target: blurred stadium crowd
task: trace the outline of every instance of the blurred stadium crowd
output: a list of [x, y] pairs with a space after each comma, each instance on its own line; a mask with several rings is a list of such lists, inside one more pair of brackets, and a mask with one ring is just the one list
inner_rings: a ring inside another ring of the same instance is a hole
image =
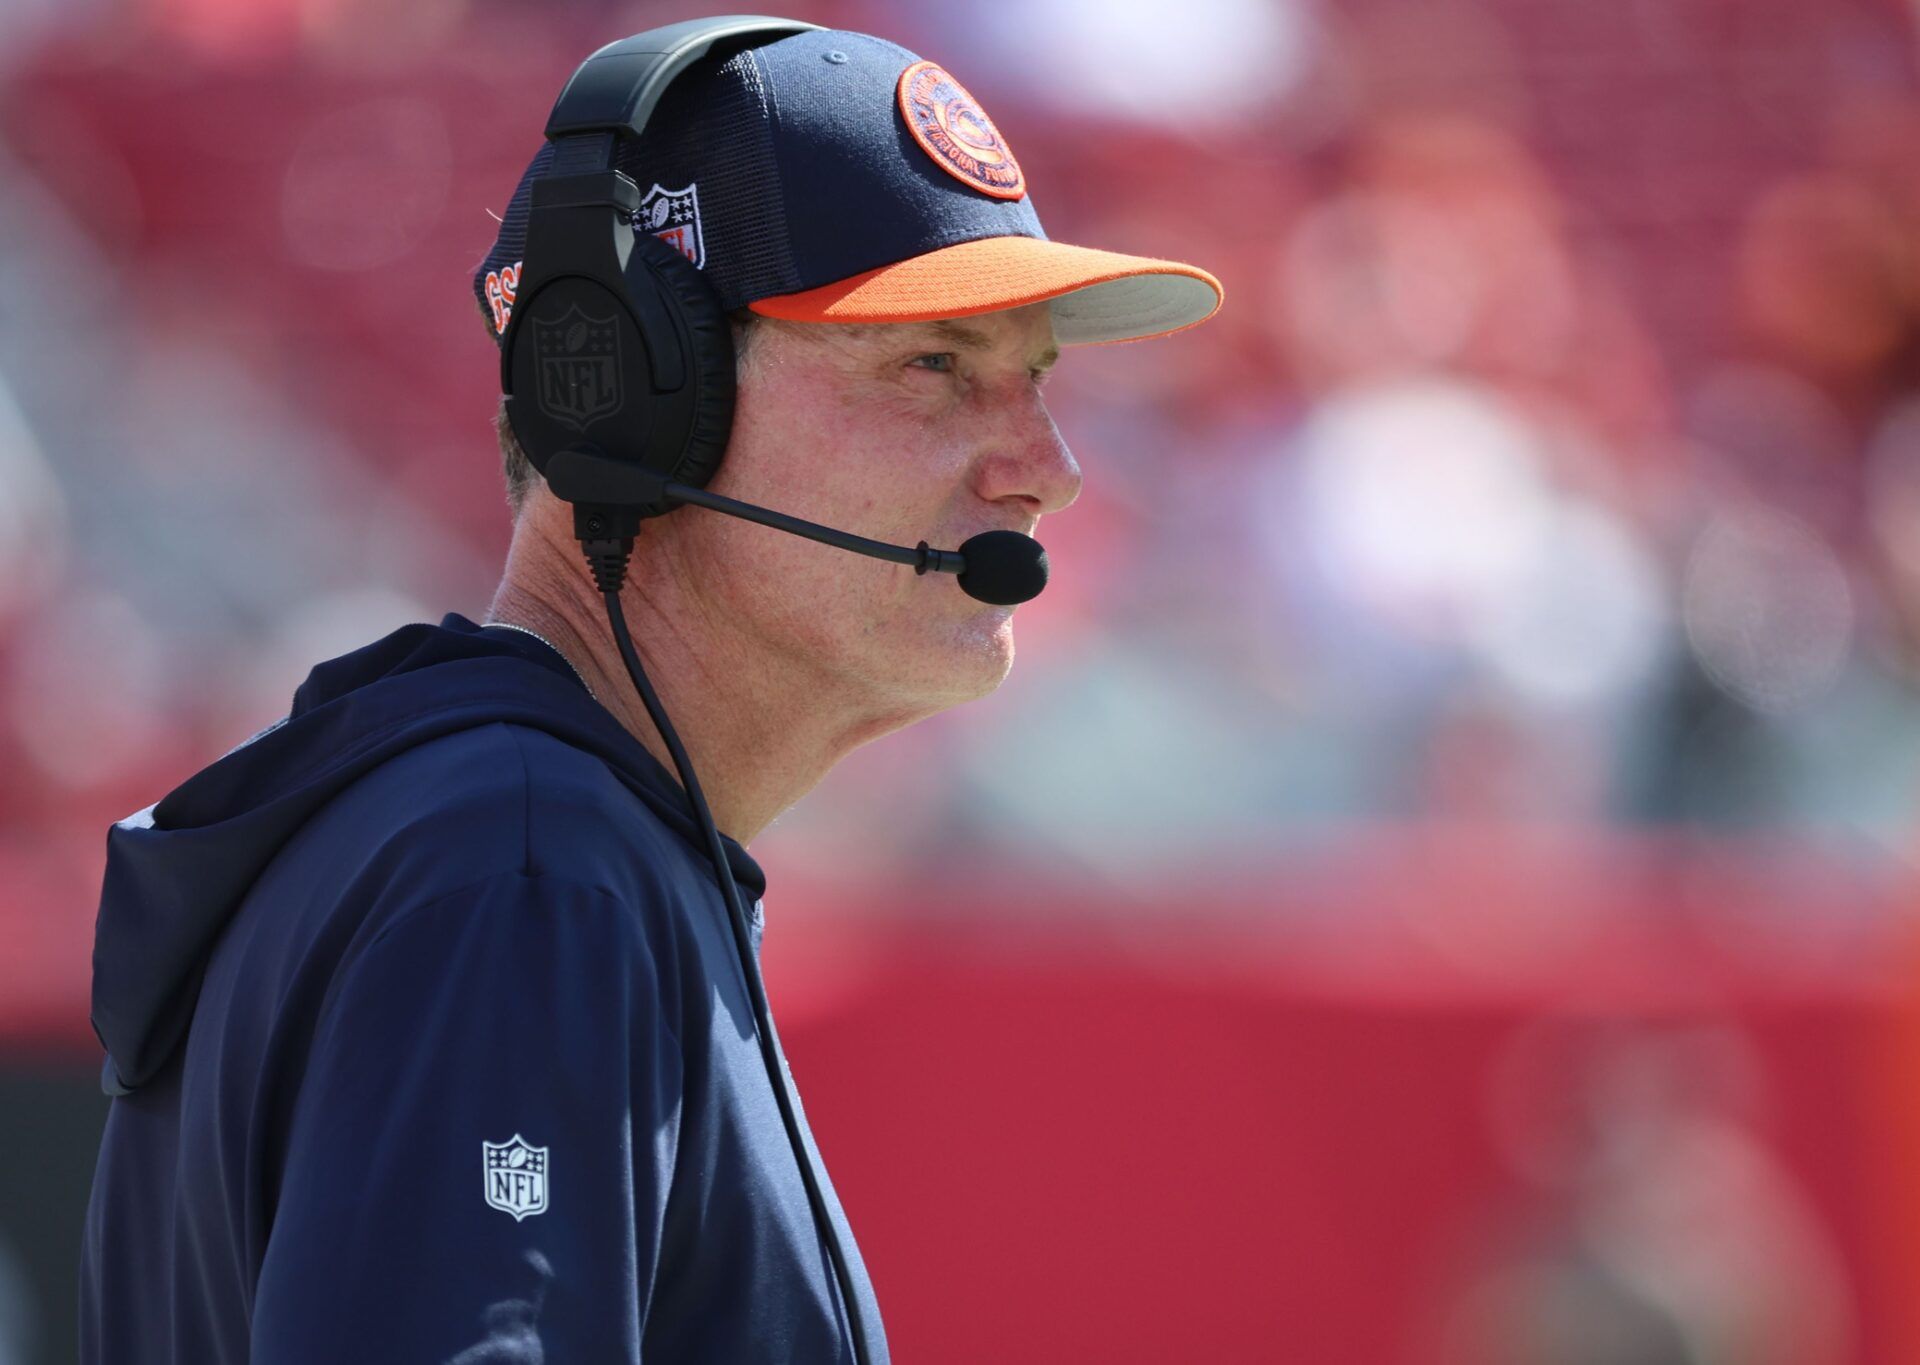
[[[1003, 693], [860, 752], [755, 846], [774, 876], [837, 886], [926, 884], [982, 866], [1066, 868], [1124, 909], [1143, 887], [1263, 867], [1392, 830], [1492, 832], [1484, 860], [1563, 836], [1665, 850], [1731, 846], [1901, 901], [1920, 851], [1920, 104], [1914, 11], [1898, 0], [1194, 0], [1168, 9], [1071, 0], [928, 7], [822, 0], [801, 16], [890, 36], [955, 70], [1008, 134], [1050, 232], [1065, 240], [1197, 261], [1226, 282], [1225, 310], [1181, 338], [1070, 353], [1052, 384], [1054, 415], [1088, 475], [1079, 505], [1042, 525], [1054, 586], [1019, 616], [1021, 659]], [[508, 534], [491, 431], [496, 359], [467, 287], [561, 80], [586, 50], [687, 11], [658, 3], [511, 6], [482, 0], [15, 0], [0, 6], [0, 866], [0, 991], [17, 1031], [79, 1037], [104, 829], [280, 713], [308, 666], [410, 620], [484, 611]]]
[[[1154, 11], [1053, 0], [955, 11], [825, 2], [810, 18], [891, 33], [963, 71], [1011, 136], [1056, 236], [1207, 263], [1230, 287], [1216, 321], [1174, 341], [1076, 353], [1057, 378], [1055, 414], [1090, 477], [1081, 504], [1045, 527], [1057, 582], [1022, 618], [1022, 662], [1002, 695], [858, 755], [765, 839], [774, 861], [843, 877], [934, 872], [985, 847], [1114, 879], [1402, 821], [1747, 830], [1811, 841], [1894, 878], [1910, 868], [1920, 817], [1920, 404], [1919, 163], [1911, 15], [1891, 0], [1701, 0], [1597, 6], [1574, 0], [1193, 0], [1173, 41]], [[0, 20], [0, 244], [9, 288], [0, 321], [1, 884], [34, 888], [28, 935], [86, 920], [105, 827], [277, 713], [309, 664], [407, 620], [483, 611], [507, 532], [489, 430], [494, 355], [463, 291], [562, 76], [598, 40], [679, 13], [661, 5], [514, 7], [444, 0], [389, 9], [351, 0], [164, 0], [124, 5], [15, 1]]]

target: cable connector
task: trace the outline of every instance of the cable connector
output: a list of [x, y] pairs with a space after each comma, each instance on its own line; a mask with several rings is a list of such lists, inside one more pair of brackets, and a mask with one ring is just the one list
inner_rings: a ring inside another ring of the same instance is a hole
[[638, 535], [641, 517], [633, 509], [617, 506], [578, 504], [574, 506], [574, 532], [580, 543], [596, 586], [602, 594], [619, 592], [624, 584], [635, 539]]
[[602, 594], [618, 594], [624, 585], [633, 545], [630, 539], [583, 541], [582, 546], [595, 585]]

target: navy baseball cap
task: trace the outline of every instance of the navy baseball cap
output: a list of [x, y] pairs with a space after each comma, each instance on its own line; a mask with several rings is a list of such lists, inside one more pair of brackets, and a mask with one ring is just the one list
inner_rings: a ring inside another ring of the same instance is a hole
[[[1180, 330], [1210, 317], [1223, 299], [1219, 281], [1197, 266], [1058, 243], [1047, 239], [1028, 195], [1027, 180], [1005, 138], [966, 90], [945, 69], [887, 41], [853, 32], [814, 29], [690, 69], [669, 87], [639, 139], [622, 138], [616, 164], [644, 194], [634, 224], [675, 245], [712, 283], [724, 307], [795, 321], [878, 323], [957, 317], [1049, 301], [1056, 340], [1063, 345], [1132, 340]], [[555, 147], [547, 142], [521, 177], [491, 251], [475, 272], [474, 289], [498, 339], [507, 327], [524, 252], [532, 182], [547, 172]]]

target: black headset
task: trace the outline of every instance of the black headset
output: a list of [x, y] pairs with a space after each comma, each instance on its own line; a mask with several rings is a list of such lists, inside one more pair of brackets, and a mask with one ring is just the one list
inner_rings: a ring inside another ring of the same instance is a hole
[[640, 496], [654, 487], [621, 479], [619, 466], [636, 467], [669, 482], [702, 489], [712, 477], [726, 448], [735, 402], [735, 359], [731, 325], [707, 279], [676, 249], [635, 224], [641, 190], [615, 166], [622, 139], [638, 139], [670, 84], [692, 66], [819, 27], [809, 23], [758, 16], [726, 16], [680, 22], [623, 39], [598, 50], [579, 67], [557, 98], [544, 132], [555, 151], [548, 171], [530, 187], [531, 208], [516, 303], [501, 341], [501, 383], [510, 425], [523, 450], [557, 496], [577, 505], [599, 504], [604, 519], [598, 531], [617, 530], [670, 509], [666, 499]]
[[856, 1363], [869, 1365], [866, 1332], [848, 1264], [798, 1129], [795, 1104], [778, 1051], [744, 905], [698, 778], [640, 663], [618, 597], [641, 520], [667, 511], [712, 479], [727, 445], [735, 402], [735, 356], [730, 322], [709, 282], [677, 249], [634, 224], [641, 191], [615, 164], [623, 138], [638, 139], [668, 86], [688, 68], [819, 26], [754, 15], [682, 21], [602, 47], [577, 69], [554, 104], [545, 132], [555, 149], [549, 170], [530, 186], [531, 210], [516, 302], [501, 342], [501, 380], [509, 425], [554, 495], [574, 505], [575, 525], [628, 672], [675, 761], [726, 901], [764, 1061], [850, 1323]]

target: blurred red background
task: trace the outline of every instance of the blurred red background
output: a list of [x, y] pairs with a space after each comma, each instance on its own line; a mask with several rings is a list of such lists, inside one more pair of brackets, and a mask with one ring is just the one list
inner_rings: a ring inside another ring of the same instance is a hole
[[[1043, 527], [1055, 581], [1021, 616], [1019, 666], [1000, 694], [861, 751], [754, 846], [771, 877], [766, 964], [775, 1011], [902, 1359], [1829, 1363], [1919, 1361], [1920, 1178], [1910, 915], [1920, 814], [1920, 103], [1914, 10], [1896, 1], [1186, 0], [1177, 11], [1052, 0], [922, 8], [847, 1], [792, 12], [890, 37], [956, 71], [1014, 144], [1052, 236], [1205, 264], [1229, 289], [1216, 320], [1168, 341], [1070, 352], [1048, 393], [1088, 480], [1081, 502]], [[104, 829], [280, 713], [307, 667], [409, 620], [484, 609], [509, 535], [491, 430], [496, 359], [467, 287], [562, 79], [598, 43], [698, 11], [656, 4], [189, 0], [15, 0], [0, 15], [0, 1109], [0, 1361], [70, 1355], [71, 1259], [101, 1109], [85, 1003]]]

